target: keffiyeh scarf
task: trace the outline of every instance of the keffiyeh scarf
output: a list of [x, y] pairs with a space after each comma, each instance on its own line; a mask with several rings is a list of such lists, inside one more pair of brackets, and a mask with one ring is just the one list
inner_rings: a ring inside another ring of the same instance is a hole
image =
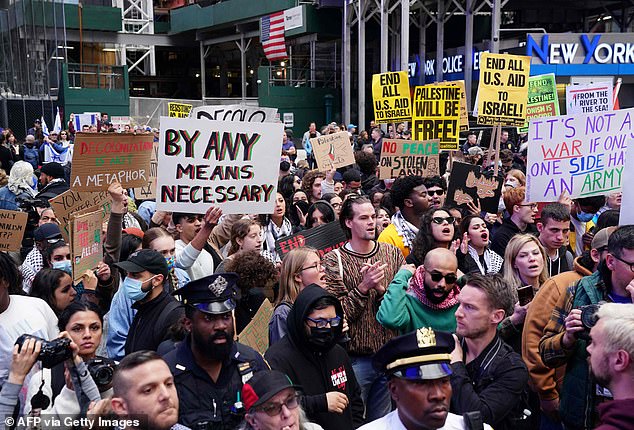
[[418, 300], [426, 306], [434, 310], [443, 310], [448, 309], [458, 304], [457, 297], [460, 291], [458, 284], [456, 283], [447, 297], [442, 303], [438, 304], [433, 303], [427, 298], [424, 287], [424, 268], [421, 264], [417, 269], [414, 274], [410, 279], [408, 287], [408, 293], [413, 293]]
[[413, 241], [419, 230], [417, 227], [405, 220], [400, 210], [392, 216], [391, 221], [395, 227], [399, 236], [401, 236], [403, 241], [404, 246], [411, 249]]
[[484, 254], [484, 259], [486, 266], [486, 268], [482, 266], [479, 255], [475, 249], [469, 244], [468, 249], [469, 255], [473, 258], [479, 269], [481, 274], [485, 275], [499, 273], [502, 267], [503, 263], [503, 258], [496, 253], [488, 249], [485, 249]]

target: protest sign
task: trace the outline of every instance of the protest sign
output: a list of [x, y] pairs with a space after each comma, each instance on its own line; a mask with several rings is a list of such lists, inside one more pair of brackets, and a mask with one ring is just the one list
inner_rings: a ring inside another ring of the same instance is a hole
[[91, 208], [102, 211], [102, 218], [105, 218], [110, 212], [110, 208], [111, 204], [108, 192], [103, 191], [99, 192], [77, 192], [72, 190], [68, 190], [63, 193], [49, 200], [49, 202], [60, 224], [60, 228], [62, 236], [67, 243], [70, 243], [71, 216]]
[[530, 121], [529, 132], [526, 192], [530, 201], [539, 202], [557, 201], [563, 190], [572, 198], [587, 197], [597, 195], [603, 195], [621, 188], [626, 149], [634, 143], [633, 109], [629, 109], [602, 113], [580, 114], [534, 119]]
[[174, 118], [188, 118], [193, 107], [193, 105], [173, 102], [168, 102], [168, 116]]
[[26, 228], [28, 218], [28, 214], [24, 212], [9, 210], [0, 210], [0, 251], [20, 251], [22, 241]]
[[152, 200], [156, 198], [156, 183], [158, 164], [158, 152], [159, 142], [153, 142], [153, 146], [150, 159], [148, 179], [145, 185], [140, 187], [134, 188], [134, 195], [135, 199], [140, 200]]
[[449, 85], [454, 85], [460, 87], [460, 131], [469, 131], [469, 124], [467, 104], [465, 85], [464, 80], [459, 80], [457, 81], [451, 81], [446, 83]]
[[410, 94], [408, 74], [405, 70], [397, 72], [390, 72], [378, 74], [374, 74], [372, 78], [372, 92], [374, 105], [375, 123], [391, 123], [411, 120]]
[[540, 117], [560, 116], [558, 94], [557, 93], [555, 75], [551, 73], [542, 75], [530, 76], [528, 83], [528, 94], [526, 116], [527, 121], [524, 127], [518, 128], [518, 132], [523, 133], [528, 132], [528, 123], [530, 119]]
[[480, 70], [480, 78], [478, 90], [477, 110], [478, 114], [477, 123], [484, 125], [523, 126], [525, 122], [528, 91], [528, 81], [531, 57], [505, 54], [483, 53], [481, 57]]
[[118, 181], [125, 188], [141, 187], [147, 183], [149, 176], [149, 167], [153, 144], [153, 134], [77, 133], [75, 140], [71, 174], [71, 188], [75, 191], [92, 191], [107, 190], [110, 184]]
[[247, 325], [238, 336], [238, 339], [241, 344], [246, 345], [254, 349], [263, 355], [269, 347], [269, 340], [268, 336], [269, 332], [269, 322], [274, 310], [273, 306], [269, 300], [265, 298], [252, 320]]
[[566, 114], [591, 113], [604, 112], [613, 111], [612, 82], [598, 82], [600, 83], [569, 85], [566, 88]]
[[262, 107], [235, 104], [231, 105], [203, 106], [192, 109], [191, 118], [198, 119], [203, 119], [221, 121], [267, 122], [277, 122], [276, 117], [278, 109], [276, 108]]
[[85, 271], [95, 269], [103, 257], [103, 250], [101, 242], [102, 220], [102, 211], [97, 211], [72, 217], [71, 221], [72, 229], [71, 252], [73, 271], [73, 278], [75, 281], [79, 280]]
[[258, 123], [180, 119], [161, 117], [157, 185], [157, 210], [197, 213], [205, 213], [211, 204], [218, 205], [226, 214], [239, 213], [271, 213], [275, 206], [277, 183], [278, 179], [283, 127], [282, 123]]
[[437, 140], [425, 142], [411, 140], [391, 139], [384, 138], [382, 142], [381, 156], [380, 163], [379, 179], [394, 179], [402, 176], [417, 175], [423, 177], [439, 175], [439, 143]]
[[347, 240], [346, 236], [340, 225], [336, 220], [327, 224], [318, 226], [277, 240], [275, 246], [277, 254], [283, 257], [287, 253], [296, 248], [307, 246], [316, 249], [321, 257], [332, 250], [344, 245]]
[[420, 141], [439, 140], [440, 150], [459, 150], [460, 114], [460, 87], [452, 84], [443, 83], [416, 87], [414, 91], [412, 129], [414, 139]]
[[337, 133], [329, 134], [310, 139], [310, 143], [316, 160], [319, 171], [327, 171], [331, 169], [331, 166], [338, 168], [354, 164], [355, 160], [349, 135], [347, 131], [343, 131]]
[[[621, 206], [620, 210], [619, 225], [634, 225], [634, 188], [624, 187], [622, 194]], [[634, 184], [634, 145], [628, 145], [625, 164], [626, 167], [623, 172], [623, 184], [628, 184], [626, 183]]]
[[454, 162], [452, 167], [450, 179], [447, 192], [447, 203], [452, 202], [461, 207], [467, 208], [467, 203], [472, 202], [476, 206], [480, 205], [481, 210], [490, 213], [497, 213], [499, 200], [501, 195], [504, 178], [499, 176], [494, 176], [491, 171], [483, 174], [480, 166], [473, 165], [468, 163]]

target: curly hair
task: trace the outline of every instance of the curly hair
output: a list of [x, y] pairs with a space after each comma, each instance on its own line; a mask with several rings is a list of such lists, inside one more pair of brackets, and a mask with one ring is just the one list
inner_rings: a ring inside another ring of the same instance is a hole
[[245, 297], [250, 289], [258, 287], [267, 288], [277, 281], [279, 276], [276, 266], [268, 259], [256, 251], [249, 251], [236, 254], [232, 259], [228, 260], [225, 267], [228, 272], [235, 272], [239, 277], [237, 284], [241, 291], [243, 297]]
[[316, 178], [320, 178], [325, 179], [325, 174], [317, 170], [312, 170], [305, 173], [302, 179], [301, 189], [305, 192], [310, 201], [312, 198], [312, 188]]
[[358, 151], [354, 153], [355, 162], [358, 166], [361, 173], [368, 175], [375, 173], [377, 165], [378, 165], [377, 160], [373, 153], [369, 153], [364, 151]]
[[400, 209], [404, 208], [404, 200], [409, 198], [410, 194], [413, 192], [414, 188], [424, 184], [424, 180], [421, 176], [415, 175], [410, 175], [397, 178], [394, 182], [390, 190], [392, 198], [392, 203]]
[[[421, 216], [420, 228], [412, 243], [411, 253], [416, 260], [422, 264], [427, 253], [431, 250], [437, 247], [437, 245], [433, 237], [432, 230], [432, 219], [437, 211], [443, 211], [450, 215], [449, 210], [445, 207], [436, 209], [436, 208], [430, 209]], [[449, 224], [454, 230], [454, 234], [452, 240], [455, 240], [458, 236], [457, 230], [453, 224]]]

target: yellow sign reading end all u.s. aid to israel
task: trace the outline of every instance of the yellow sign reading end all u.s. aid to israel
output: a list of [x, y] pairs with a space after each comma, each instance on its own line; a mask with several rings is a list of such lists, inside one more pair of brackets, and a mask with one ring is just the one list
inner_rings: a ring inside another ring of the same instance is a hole
[[379, 74], [374, 74], [372, 80], [372, 89], [375, 119], [375, 123], [390, 123], [407, 121], [411, 121], [411, 110], [410, 91], [408, 75], [404, 70], [399, 72], [390, 72]]

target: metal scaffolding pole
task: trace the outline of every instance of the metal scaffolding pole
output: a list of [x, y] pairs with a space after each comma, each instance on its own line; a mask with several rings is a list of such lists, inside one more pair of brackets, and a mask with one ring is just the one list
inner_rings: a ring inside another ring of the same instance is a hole
[[358, 45], [357, 49], [358, 55], [358, 120], [357, 118], [358, 131], [365, 129], [365, 112], [366, 108], [365, 101], [365, 32], [365, 13], [368, 0], [359, 0], [357, 17], [358, 21]]
[[420, 23], [419, 32], [419, 55], [420, 65], [421, 69], [419, 73], [419, 85], [424, 85], [425, 81], [426, 52], [426, 23], [427, 19], [425, 14], [422, 10], [419, 13], [419, 25]]
[[464, 71], [465, 87], [467, 107], [467, 111], [471, 111], [471, 93], [472, 83], [473, 61], [473, 26], [474, 22], [473, 7], [474, 0], [466, 0], [465, 16], [466, 20], [465, 39], [465, 47], [464, 58], [465, 62]]
[[348, 6], [348, 2], [344, 2], [343, 15], [343, 21], [344, 29], [343, 33], [342, 62], [342, 70], [343, 74], [342, 79], [342, 100], [343, 120], [345, 124], [350, 124], [351, 99], [351, 61], [350, 57], [351, 49], [350, 37], [351, 39], [350, 24], [351, 9]]
[[205, 56], [205, 48], [202, 41], [199, 42], [200, 52], [200, 66], [201, 72], [200, 70], [201, 86], [201, 98], [204, 104], [206, 93], [206, 79]]
[[387, 4], [388, 0], [380, 0], [380, 26], [381, 30], [380, 35], [381, 47], [380, 72], [383, 73], [388, 71], [388, 34], [389, 30], [388, 25], [388, 19], [389, 17], [387, 9], [388, 5]]
[[401, 0], [401, 27], [400, 66], [402, 71], [408, 71], [409, 55], [409, 28], [410, 30], [409, 15], [410, 7], [409, 0]]
[[437, 27], [437, 35], [436, 58], [436, 82], [441, 82], [443, 79], [443, 60], [444, 38], [444, 30], [445, 6], [445, 0], [438, 0], [437, 5], [438, 6], [437, 11], [436, 21]]
[[499, 35], [500, 31], [501, 11], [501, 0], [492, 0], [491, 9], [492, 7], [491, 33], [491, 37], [490, 52], [495, 53], [499, 53]]

